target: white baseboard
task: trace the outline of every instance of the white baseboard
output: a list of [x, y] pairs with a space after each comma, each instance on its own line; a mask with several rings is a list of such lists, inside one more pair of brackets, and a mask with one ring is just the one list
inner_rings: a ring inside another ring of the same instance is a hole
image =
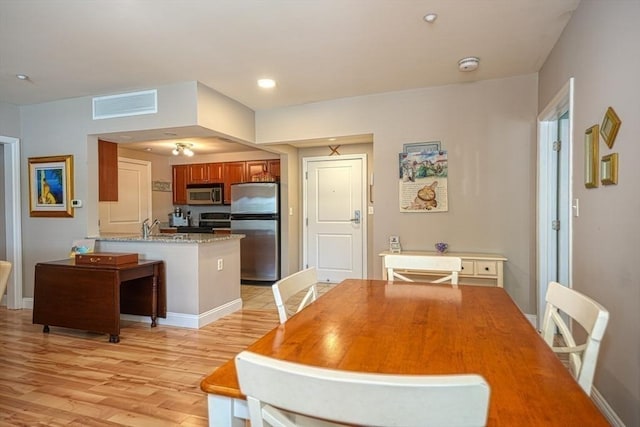
[[608, 420], [612, 427], [625, 427], [625, 425], [601, 394], [597, 390], [595, 387], [592, 387], [591, 395], [591, 399], [600, 410], [607, 420]]
[[[157, 324], [171, 326], [198, 329], [215, 321], [242, 308], [242, 300], [239, 298], [228, 303], [204, 313], [197, 315], [181, 313], [167, 312], [167, 318], [157, 318]], [[120, 318], [124, 320], [151, 324], [151, 320], [149, 316], [139, 316], [135, 315], [121, 314]], [[33, 298], [23, 298], [23, 309], [33, 309]]]
[[[197, 315], [171, 312], [167, 312], [167, 318], [157, 318], [157, 324], [171, 326], [198, 329], [207, 325], [217, 320], [242, 308], [242, 299], [237, 299], [204, 313]], [[151, 323], [150, 317], [124, 314], [119, 317], [124, 320], [133, 321], [144, 323]]]

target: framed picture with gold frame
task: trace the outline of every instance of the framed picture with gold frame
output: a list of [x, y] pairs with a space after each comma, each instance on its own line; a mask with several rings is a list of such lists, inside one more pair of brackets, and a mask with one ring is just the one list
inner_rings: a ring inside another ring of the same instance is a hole
[[73, 155], [64, 155], [63, 156], [33, 157], [28, 159], [29, 181], [29, 204], [31, 217], [73, 217], [74, 213], [71, 203], [73, 196]]
[[618, 180], [618, 153], [613, 153], [602, 157], [601, 164], [601, 181], [603, 185], [616, 185]]
[[598, 128], [600, 127], [596, 124], [585, 131], [585, 165], [584, 169], [585, 175], [585, 188], [594, 188], [598, 187], [598, 172], [599, 150], [599, 133]]
[[621, 124], [621, 121], [612, 107], [608, 107], [604, 117], [600, 128], [600, 132], [606, 145], [611, 149], [613, 147], [614, 143], [616, 137]]

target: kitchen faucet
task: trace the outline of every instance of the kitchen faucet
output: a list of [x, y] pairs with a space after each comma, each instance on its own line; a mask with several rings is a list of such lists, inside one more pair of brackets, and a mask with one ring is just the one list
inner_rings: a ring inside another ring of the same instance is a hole
[[142, 226], [142, 234], [144, 239], [148, 238], [150, 234], [152, 229], [159, 224], [159, 220], [155, 219], [153, 223], [150, 226], [148, 222], [149, 221], [149, 217], [143, 221]]

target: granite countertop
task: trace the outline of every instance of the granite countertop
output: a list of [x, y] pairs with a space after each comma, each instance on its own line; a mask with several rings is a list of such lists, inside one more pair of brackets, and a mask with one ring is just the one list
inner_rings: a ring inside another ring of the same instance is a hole
[[244, 234], [222, 234], [200, 233], [161, 233], [159, 234], [153, 234], [145, 238], [138, 234], [104, 234], [99, 236], [91, 237], [97, 241], [139, 242], [162, 243], [208, 243], [245, 238]]

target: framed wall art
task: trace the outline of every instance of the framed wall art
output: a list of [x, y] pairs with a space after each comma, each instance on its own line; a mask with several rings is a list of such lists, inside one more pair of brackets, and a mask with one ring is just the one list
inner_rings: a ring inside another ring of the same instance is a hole
[[613, 146], [619, 129], [621, 124], [621, 121], [612, 107], [609, 107], [606, 112], [604, 117], [600, 128], [600, 132], [606, 145], [611, 149]]
[[65, 155], [64, 156], [34, 157], [28, 159], [29, 181], [29, 204], [31, 217], [73, 217], [74, 213], [71, 203], [73, 196], [73, 155]]
[[409, 154], [417, 154], [435, 151], [441, 151], [441, 143], [438, 141], [432, 141], [430, 142], [424, 142], [403, 144], [403, 152]]
[[602, 157], [601, 164], [601, 181], [603, 185], [616, 185], [618, 180], [618, 153], [613, 153]]
[[586, 130], [585, 135], [585, 165], [584, 169], [585, 175], [585, 188], [594, 188], [598, 187], [598, 180], [599, 144], [598, 130], [599, 126], [595, 125]]

